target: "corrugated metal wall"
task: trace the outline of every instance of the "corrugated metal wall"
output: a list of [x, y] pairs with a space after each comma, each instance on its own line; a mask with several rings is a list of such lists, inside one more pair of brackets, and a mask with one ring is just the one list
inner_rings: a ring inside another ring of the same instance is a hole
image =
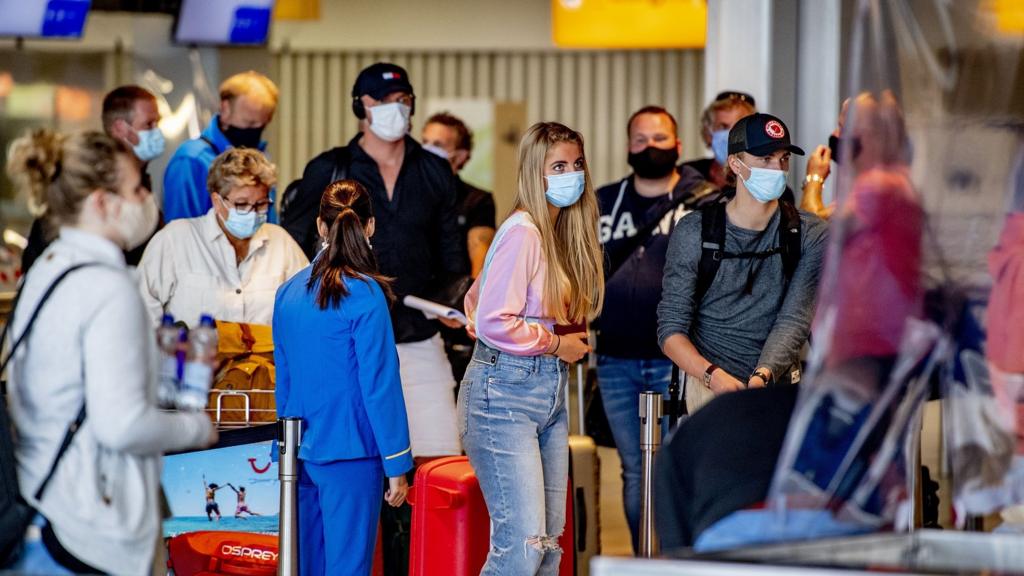
[[627, 173], [625, 124], [631, 112], [647, 104], [662, 104], [679, 119], [685, 159], [706, 155], [700, 138], [698, 120], [702, 105], [702, 51], [550, 52], [466, 53], [426, 52], [285, 52], [274, 55], [274, 65], [281, 92], [273, 151], [284, 183], [300, 175], [305, 163], [322, 150], [348, 141], [357, 129], [357, 120], [351, 112], [349, 92], [359, 70], [377, 61], [392, 61], [407, 68], [419, 98], [477, 98], [526, 102], [528, 121], [555, 120], [581, 131], [587, 140], [588, 155], [596, 184], [607, 182]]

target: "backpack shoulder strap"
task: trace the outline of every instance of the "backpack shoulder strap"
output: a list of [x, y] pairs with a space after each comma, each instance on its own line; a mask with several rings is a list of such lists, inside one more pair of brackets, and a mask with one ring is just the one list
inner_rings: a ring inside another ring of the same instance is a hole
[[[22, 333], [15, 341], [8, 355], [0, 365], [0, 374], [4, 371], [17, 350], [24, 343], [46, 302], [52, 295], [59, 284], [71, 273], [82, 268], [100, 265], [95, 263], [82, 263], [71, 266], [60, 273], [45, 291], [31, 314]], [[34, 494], [36, 501], [41, 500], [46, 488], [54, 475], [61, 459], [67, 450], [86, 417], [86, 410], [84, 402], [75, 419], [68, 427], [52, 463], [47, 473]], [[23, 290], [20, 290], [14, 300], [7, 325], [0, 337], [0, 350], [2, 350], [7, 334], [11, 330], [12, 320]]]
[[[4, 371], [17, 350], [27, 338], [44, 305], [58, 286], [71, 273], [82, 268], [99, 265], [94, 263], [82, 263], [71, 266], [60, 273], [48, 287], [43, 294], [29, 318], [21, 335], [16, 339], [8, 355], [0, 364], [0, 374]], [[13, 301], [9, 319], [4, 330], [0, 335], [0, 352], [12, 327], [14, 315], [23, 292], [19, 290]]]
[[791, 279], [800, 259], [802, 247], [801, 228], [801, 221], [799, 212], [793, 203], [785, 201], [780, 201], [781, 216], [779, 226], [779, 244], [783, 261], [783, 269], [785, 278], [787, 282]]
[[718, 272], [725, 249], [726, 225], [726, 212], [724, 203], [717, 202], [701, 210], [702, 217], [701, 232], [701, 254], [698, 267], [696, 290], [694, 296], [694, 303], [700, 303], [703, 299]]
[[214, 142], [205, 136], [200, 134], [199, 139], [206, 143], [209, 147], [214, 152], [215, 156], [220, 154], [217, 147]]
[[334, 166], [332, 172], [331, 178], [328, 185], [336, 181], [345, 179], [347, 178], [350, 158], [347, 146], [339, 146], [334, 149]]

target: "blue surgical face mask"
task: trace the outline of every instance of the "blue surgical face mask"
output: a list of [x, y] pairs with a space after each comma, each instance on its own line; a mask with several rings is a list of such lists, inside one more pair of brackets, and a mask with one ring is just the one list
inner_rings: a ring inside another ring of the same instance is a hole
[[762, 203], [767, 203], [780, 198], [785, 189], [787, 172], [779, 170], [756, 168], [751, 168], [741, 161], [739, 162], [751, 171], [749, 178], [743, 180], [745, 187], [756, 200]]
[[236, 238], [245, 240], [252, 237], [255, 233], [267, 220], [267, 213], [260, 213], [254, 209], [246, 214], [240, 214], [235, 207], [229, 207], [229, 211], [227, 219], [223, 220], [225, 227], [230, 234]]
[[165, 147], [165, 138], [159, 128], [154, 128], [150, 130], [136, 131], [140, 142], [136, 145], [133, 145], [133, 152], [141, 161], [146, 162], [153, 160], [163, 154]]
[[729, 130], [723, 130], [714, 131], [712, 134], [712, 139], [711, 144], [715, 159], [718, 164], [722, 166], [726, 164], [728, 153], [728, 142]]
[[585, 173], [583, 170], [556, 175], [546, 176], [547, 185], [548, 185], [545, 195], [548, 202], [554, 206], [560, 208], [568, 207], [577, 202], [584, 192], [585, 184]]

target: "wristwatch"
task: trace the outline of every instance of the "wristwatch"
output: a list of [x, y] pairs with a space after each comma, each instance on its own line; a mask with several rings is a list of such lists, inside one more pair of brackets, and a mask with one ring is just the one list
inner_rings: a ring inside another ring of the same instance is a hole
[[703, 382], [706, 388], [710, 389], [711, 387], [712, 376], [714, 372], [720, 369], [720, 367], [712, 363], [708, 367], [705, 371], [703, 378]]
[[772, 384], [772, 376], [771, 371], [764, 367], [759, 367], [753, 372], [751, 376], [758, 376], [764, 383], [766, 387]]
[[817, 174], [807, 174], [805, 178], [805, 184], [808, 184], [814, 182], [822, 185], [825, 181], [823, 177]]

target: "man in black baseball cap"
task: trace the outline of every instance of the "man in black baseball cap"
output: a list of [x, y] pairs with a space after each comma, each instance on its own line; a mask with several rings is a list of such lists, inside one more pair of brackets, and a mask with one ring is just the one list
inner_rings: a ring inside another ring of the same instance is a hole
[[727, 166], [737, 176], [736, 193], [729, 199], [683, 217], [672, 233], [664, 273], [662, 299], [658, 309], [658, 340], [664, 352], [687, 375], [686, 402], [692, 411], [720, 393], [799, 381], [799, 356], [809, 334], [825, 244], [826, 224], [815, 216], [798, 210], [791, 201], [780, 199], [785, 189], [790, 155], [805, 153], [791, 142], [789, 130], [778, 117], [757, 113], [740, 119], [729, 132]]
[[431, 319], [402, 303], [407, 294], [430, 299], [469, 271], [465, 267], [464, 245], [458, 232], [455, 180], [449, 163], [425, 149], [407, 133], [416, 102], [412, 83], [404, 67], [381, 61], [361, 70], [351, 90], [352, 111], [359, 120], [360, 130], [348, 144], [324, 152], [308, 163], [293, 199], [283, 212], [282, 223], [312, 259], [322, 246], [316, 224], [320, 199], [326, 187], [334, 181], [351, 178], [364, 186], [371, 196], [375, 223], [372, 246], [380, 271], [394, 280], [392, 287], [398, 299], [391, 308], [391, 321], [397, 345], [405, 401], [408, 411], [412, 454], [416, 459], [461, 454], [453, 390], [456, 386], [439, 332], [440, 320]]

